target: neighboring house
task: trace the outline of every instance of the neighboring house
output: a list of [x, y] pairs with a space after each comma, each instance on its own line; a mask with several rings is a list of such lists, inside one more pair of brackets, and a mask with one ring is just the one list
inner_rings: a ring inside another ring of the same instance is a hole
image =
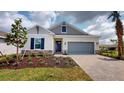
[[7, 45], [5, 41], [6, 35], [8, 33], [0, 31], [0, 51], [4, 54], [11, 54], [16, 53], [16, 47], [15, 47], [11, 45]]
[[106, 50], [108, 50], [113, 51], [114, 49], [114, 51], [117, 50], [117, 45], [115, 44], [111, 45], [101, 45], [98, 47], [103, 48]]
[[24, 47], [23, 50], [32, 50], [49, 51], [49, 50], [53, 52], [51, 53], [55, 53], [70, 54], [95, 54], [98, 49], [99, 51], [99, 36], [97, 36], [91, 35], [79, 29], [68, 23], [64, 22], [61, 23], [53, 26], [52, 26], [48, 29], [46, 29], [42, 27], [37, 25], [28, 30], [28, 38], [27, 42]]

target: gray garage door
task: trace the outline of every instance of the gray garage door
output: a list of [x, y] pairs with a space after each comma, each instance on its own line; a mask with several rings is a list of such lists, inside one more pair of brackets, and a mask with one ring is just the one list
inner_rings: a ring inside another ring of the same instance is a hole
[[94, 43], [92, 42], [68, 42], [68, 54], [94, 54]]

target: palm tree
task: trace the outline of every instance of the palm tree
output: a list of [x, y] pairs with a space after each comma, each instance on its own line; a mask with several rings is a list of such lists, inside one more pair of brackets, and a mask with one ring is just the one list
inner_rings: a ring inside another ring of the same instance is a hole
[[118, 58], [121, 58], [123, 53], [123, 26], [121, 21], [120, 18], [121, 17], [119, 12], [117, 11], [113, 11], [108, 18], [108, 19], [112, 17], [112, 22], [116, 22], [115, 26], [117, 38], [118, 38]]

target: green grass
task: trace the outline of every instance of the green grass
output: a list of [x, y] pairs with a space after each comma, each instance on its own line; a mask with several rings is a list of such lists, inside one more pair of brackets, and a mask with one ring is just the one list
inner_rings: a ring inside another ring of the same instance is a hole
[[24, 80], [29, 81], [27, 80], [36, 81], [62, 81], [60, 80], [65, 81], [65, 80], [69, 81], [74, 80], [74, 81], [81, 80], [88, 81], [92, 80], [80, 67], [64, 68], [47, 68], [43, 67], [45, 68], [33, 68], [17, 69], [16, 70], [10, 69], [1, 69], [0, 72], [0, 80], [12, 80], [10, 81], [18, 80], [22, 80], [26, 81]]

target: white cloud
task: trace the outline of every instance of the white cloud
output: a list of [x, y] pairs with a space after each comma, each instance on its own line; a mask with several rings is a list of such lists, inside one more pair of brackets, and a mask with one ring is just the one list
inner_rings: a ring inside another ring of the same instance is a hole
[[22, 15], [17, 12], [0, 12], [0, 31], [7, 31], [5, 32], [10, 31], [11, 27], [11, 25], [14, 21], [14, 19], [18, 18], [22, 18], [23, 22], [22, 20], [22, 25], [28, 28], [34, 25], [36, 23], [31, 21], [28, 19], [28, 18], [23, 15]]
[[26, 16], [17, 12], [0, 12], [0, 31], [7, 31], [5, 32], [10, 31], [11, 28], [11, 24], [14, 23], [14, 19], [18, 18], [22, 18], [23, 22], [22, 20], [22, 25], [28, 28], [29, 28], [36, 24], [40, 25], [47, 28], [52, 24], [55, 22], [56, 18], [56, 16], [60, 13], [53, 12], [49, 11], [51, 12], [43, 11], [44, 12], [38, 11], [40, 12], [29, 12], [29, 15], [30, 19]]
[[107, 21], [107, 16], [103, 15], [105, 16], [99, 16], [96, 20], [97, 23], [103, 23]]
[[56, 18], [56, 16], [59, 14], [51, 11], [50, 12], [46, 11], [42, 11], [44, 12], [40, 11], [36, 12], [37, 11], [34, 12], [30, 12], [30, 16], [32, 20], [33, 21], [37, 23], [37, 24], [42, 26], [43, 27], [48, 28], [51, 24], [55, 22]]
[[115, 25], [114, 22], [110, 22], [107, 20], [107, 16], [100, 16], [96, 19], [95, 24], [91, 25], [84, 29], [83, 30], [91, 34], [95, 35], [99, 35], [100, 37], [100, 44], [111, 44], [113, 43], [109, 40], [112, 39], [116, 39], [116, 34], [114, 26]]

